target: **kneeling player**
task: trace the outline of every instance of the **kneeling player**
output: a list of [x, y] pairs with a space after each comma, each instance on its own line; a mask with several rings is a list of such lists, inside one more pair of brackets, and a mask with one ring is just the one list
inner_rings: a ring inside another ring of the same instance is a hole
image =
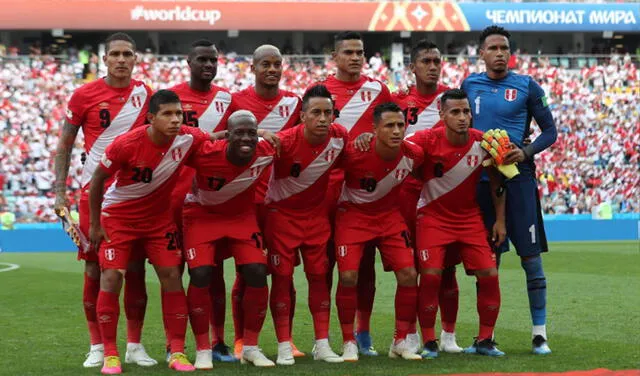
[[272, 162], [276, 150], [267, 142], [258, 142], [258, 132], [256, 118], [249, 111], [241, 110], [229, 116], [227, 139], [205, 144], [195, 154], [191, 164], [196, 170], [196, 185], [193, 192], [187, 196], [183, 213], [185, 259], [188, 265], [191, 279], [188, 291], [189, 314], [196, 341], [197, 351], [195, 366], [200, 369], [212, 368], [211, 357], [211, 345], [208, 331], [211, 306], [209, 288], [213, 267], [216, 263], [216, 253], [227, 250], [232, 254], [246, 284], [242, 300], [244, 323], [242, 363], [249, 362], [261, 367], [275, 366], [273, 362], [265, 357], [257, 345], [266, 314], [268, 297], [266, 255], [262, 248], [262, 237], [257, 224], [254, 200], [255, 187], [261, 175]]
[[315, 334], [314, 359], [334, 363], [343, 362], [342, 358], [333, 352], [328, 342], [330, 314], [330, 291], [327, 279], [328, 263], [326, 248], [331, 232], [328, 210], [324, 205], [324, 199], [329, 183], [330, 175], [348, 142], [348, 133], [344, 127], [332, 123], [334, 106], [330, 93], [324, 85], [315, 85], [304, 94], [301, 116], [303, 124], [279, 133], [282, 145], [280, 156], [276, 162], [266, 196], [267, 212], [265, 223], [265, 239], [269, 254], [270, 269], [272, 273], [271, 309], [278, 342], [278, 364], [291, 365], [295, 363], [291, 342], [290, 315], [293, 304], [290, 293], [293, 282], [293, 273], [299, 251], [304, 261], [304, 267], [309, 286], [309, 306], [313, 319]]
[[[102, 374], [118, 374], [122, 372], [116, 340], [119, 311], [119, 296], [125, 271], [134, 245], [143, 248], [154, 267], [160, 281], [162, 292], [162, 309], [169, 336], [172, 353], [170, 357], [169, 367], [178, 371], [193, 371], [194, 369], [183, 352], [188, 310], [179, 266], [182, 262], [176, 228], [170, 212], [164, 204], [168, 202], [179, 176], [179, 170], [192, 151], [198, 148], [208, 137], [202, 131], [182, 126], [183, 115], [179, 97], [173, 92], [161, 89], [150, 98], [148, 119], [151, 125], [138, 128], [119, 137], [107, 148], [99, 166], [94, 172], [89, 192], [90, 216], [90, 237], [94, 248], [99, 247], [99, 262], [102, 270], [97, 308], [100, 329], [104, 343], [105, 360]], [[104, 181], [117, 173], [117, 180], [103, 193]]]
[[[476, 187], [481, 176], [483, 160], [488, 156], [481, 147], [482, 133], [470, 128], [471, 114], [466, 94], [459, 89], [446, 91], [442, 96], [440, 115], [446, 127], [416, 133], [410, 140], [422, 148], [425, 153], [425, 162], [421, 170], [424, 183], [418, 207], [416, 238], [416, 247], [421, 277], [418, 304], [418, 314], [425, 344], [422, 356], [427, 359], [439, 356], [434, 329], [438, 303], [438, 296], [446, 252], [451, 252], [451, 245], [459, 251], [466, 270], [477, 277], [477, 307], [480, 325], [476, 349], [479, 354], [494, 356], [505, 355], [495, 347], [492, 335], [500, 307], [500, 294], [496, 262], [475, 196]], [[498, 197], [499, 178], [493, 169], [488, 169], [493, 188], [497, 216], [491, 239], [496, 244], [502, 243], [506, 235], [504, 197]]]
[[402, 183], [412, 170], [422, 164], [423, 152], [419, 147], [403, 140], [405, 124], [401, 109], [395, 103], [384, 103], [374, 109], [375, 136], [368, 151], [362, 153], [352, 145], [348, 147], [342, 164], [345, 170], [345, 180], [336, 217], [335, 231], [336, 247], [336, 256], [339, 272], [339, 283], [336, 298], [336, 302], [343, 335], [345, 361], [358, 361], [358, 349], [355, 342], [353, 327], [357, 302], [357, 293], [358, 270], [365, 245], [376, 245], [380, 250], [386, 270], [394, 270], [398, 284], [395, 301], [396, 328], [394, 341], [388, 356], [414, 360], [420, 360], [421, 356], [410, 350], [406, 338], [411, 322], [416, 315], [417, 293], [417, 277], [408, 228], [400, 212], [398, 193]]

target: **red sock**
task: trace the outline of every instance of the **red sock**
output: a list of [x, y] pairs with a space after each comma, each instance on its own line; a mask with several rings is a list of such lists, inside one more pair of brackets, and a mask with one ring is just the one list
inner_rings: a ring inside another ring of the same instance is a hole
[[205, 350], [209, 349], [211, 344], [209, 341], [209, 320], [211, 313], [211, 304], [209, 292], [209, 287], [200, 288], [190, 284], [188, 288], [187, 299], [190, 322], [195, 339], [197, 350]]
[[270, 297], [270, 308], [274, 323], [274, 326], [278, 342], [291, 341], [290, 332], [290, 320], [291, 294], [292, 276], [284, 275], [272, 274], [272, 283]]
[[416, 317], [417, 309], [417, 287], [415, 286], [407, 287], [409, 286], [398, 286], [396, 291], [395, 302], [395, 313], [396, 327], [394, 339], [399, 340], [405, 339], [409, 330], [411, 320]]
[[216, 343], [224, 343], [224, 331], [226, 308], [226, 288], [224, 278], [224, 270], [222, 266], [218, 266], [213, 268], [213, 273], [209, 291], [211, 302], [211, 316], [210, 314], [211, 331], [212, 347], [214, 347]]
[[480, 341], [488, 338], [492, 338], [495, 325], [498, 317], [501, 301], [498, 276], [487, 276], [485, 277], [478, 277], [477, 282], [477, 308], [479, 316], [480, 328], [478, 337], [478, 341]]
[[[266, 286], [258, 288], [254, 287], [246, 286], [242, 303], [245, 318], [244, 327], [243, 344], [246, 346], [257, 346], [258, 342], [258, 337], [262, 328], [265, 318], [268, 305], [268, 287]], [[285, 329], [288, 331], [288, 325]]]
[[243, 297], [245, 288], [244, 281], [242, 277], [239, 273], [236, 273], [236, 278], [231, 292], [232, 296], [232, 315], [234, 326], [234, 341], [242, 340], [244, 332], [244, 314], [242, 306]]
[[117, 345], [117, 328], [120, 311], [119, 298], [118, 294], [108, 292], [100, 290], [98, 295], [97, 306], [97, 314], [99, 318], [99, 326], [104, 347], [104, 356], [119, 356]]
[[459, 290], [455, 273], [455, 269], [443, 271], [441, 286], [439, 292], [439, 304], [442, 327], [443, 330], [449, 333], [455, 332], [455, 327], [457, 319], [459, 300]]
[[435, 324], [438, 307], [438, 293], [441, 281], [441, 276], [433, 274], [421, 274], [420, 281], [418, 303], [418, 315], [420, 320], [420, 324], [422, 332], [422, 338], [425, 343], [436, 339], [435, 332]]
[[[185, 336], [189, 312], [186, 297], [183, 290], [167, 292], [162, 291], [162, 312], [166, 319], [166, 323], [169, 334], [171, 351], [173, 353], [184, 352], [184, 348]], [[208, 326], [208, 314], [204, 316]], [[205, 289], [205, 295], [208, 299], [208, 291]], [[208, 333], [208, 328], [206, 330]]]
[[357, 306], [357, 287], [347, 287], [338, 282], [338, 286], [336, 296], [336, 304], [344, 342], [355, 341], [354, 334], [354, 323]]
[[124, 296], [124, 307], [127, 320], [127, 343], [140, 343], [147, 303], [147, 296], [144, 272], [133, 272], [127, 271], [125, 275]]
[[96, 314], [98, 296], [100, 289], [100, 279], [90, 279], [86, 273], [84, 275], [83, 300], [84, 310], [89, 332], [91, 345], [101, 344], [102, 340]]
[[289, 313], [290, 311], [289, 318], [289, 336], [292, 340], [293, 323], [293, 320], [295, 313], [297, 294], [297, 292], [295, 288], [295, 285], [292, 280], [291, 286], [290, 297], [290, 308]]
[[327, 339], [329, 335], [330, 307], [330, 296], [325, 275], [321, 274], [306, 274], [309, 286], [308, 303], [314, 324], [315, 340], [323, 339]]
[[366, 246], [364, 251], [359, 270], [358, 284], [357, 319], [357, 332], [370, 332], [370, 320], [374, 303], [375, 293], [376, 289], [375, 284], [375, 247], [370, 246]]

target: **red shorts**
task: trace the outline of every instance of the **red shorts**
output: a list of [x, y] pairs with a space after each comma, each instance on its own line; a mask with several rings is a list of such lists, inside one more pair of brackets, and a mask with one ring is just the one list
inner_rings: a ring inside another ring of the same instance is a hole
[[184, 230], [184, 257], [190, 269], [202, 266], [213, 266], [228, 257], [233, 256], [237, 265], [251, 264], [253, 263], [266, 264], [266, 252], [263, 251], [262, 236], [257, 224], [255, 212], [243, 213], [233, 217], [208, 212], [201, 207], [192, 206], [184, 212], [183, 220]]
[[266, 215], [265, 234], [265, 242], [268, 249], [270, 273], [289, 276], [293, 274], [294, 267], [300, 263], [300, 254], [304, 264], [305, 273], [312, 274], [327, 274], [329, 263], [326, 251], [331, 232], [331, 228], [328, 216], [320, 208], [318, 214], [298, 213], [288, 210], [269, 208]]
[[345, 271], [358, 270], [365, 245], [375, 245], [380, 251], [385, 271], [395, 271], [405, 268], [414, 267], [415, 261], [409, 233], [405, 222], [398, 210], [377, 214], [364, 213], [354, 208], [342, 206], [338, 208], [336, 216], [335, 233], [336, 253], [335, 253], [339, 271]]
[[102, 269], [126, 269], [129, 261], [139, 258], [142, 253], [147, 256], [153, 265], [162, 267], [179, 266], [182, 261], [180, 242], [175, 224], [170, 220], [164, 221], [160, 224], [154, 223], [153, 227], [147, 227], [148, 221], [140, 222], [126, 222], [115, 218], [102, 216], [102, 226], [110, 242], [103, 241], [100, 246], [99, 255], [99, 261]]
[[416, 251], [419, 269], [431, 268], [442, 269], [454, 265], [455, 261], [461, 260], [466, 270], [470, 274], [474, 271], [492, 268], [496, 268], [496, 257], [489, 244], [486, 230], [481, 220], [474, 224], [458, 228], [437, 224], [431, 219], [419, 215], [417, 219], [417, 244]]

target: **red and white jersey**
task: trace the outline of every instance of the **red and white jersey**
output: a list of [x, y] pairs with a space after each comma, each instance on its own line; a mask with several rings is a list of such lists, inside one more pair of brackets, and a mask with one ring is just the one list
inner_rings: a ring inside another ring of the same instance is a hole
[[[251, 86], [241, 91], [233, 94], [233, 110], [247, 110], [253, 113], [257, 120], [259, 129], [263, 129], [275, 133], [291, 128], [299, 123], [301, 107], [302, 107], [301, 99], [295, 94], [289, 91], [281, 90], [276, 98], [270, 100], [266, 100], [256, 94], [255, 86]], [[271, 173], [269, 169], [257, 185], [255, 203], [263, 203]]]
[[117, 138], [112, 144], [108, 146], [100, 162], [100, 167], [109, 173], [116, 174], [116, 180], [107, 188], [102, 205], [103, 214], [127, 220], [138, 220], [146, 218], [154, 222], [158, 217], [170, 217], [170, 212], [167, 206], [179, 176], [179, 170], [192, 153], [199, 148], [202, 143], [210, 138], [204, 133], [194, 128], [182, 126], [177, 136], [167, 145], [159, 146], [153, 143], [148, 136], [147, 127], [140, 127]]
[[[198, 128], [208, 134], [219, 131], [226, 130], [227, 124], [227, 120], [231, 113], [232, 96], [228, 90], [212, 84], [210, 91], [204, 92], [193, 90], [188, 83], [181, 83], [169, 89], [175, 92], [179, 97], [181, 101], [184, 114], [184, 121], [186, 125]], [[191, 168], [187, 166], [183, 166], [180, 172], [180, 177], [174, 191], [174, 198], [173, 202], [182, 202], [191, 188], [193, 179], [195, 175], [195, 171]]]
[[307, 210], [317, 208], [323, 201], [326, 194], [331, 171], [336, 168], [343, 151], [349, 141], [346, 129], [338, 124], [331, 124], [327, 140], [323, 144], [311, 145], [304, 137], [304, 125], [301, 124], [293, 128], [279, 133], [281, 144], [280, 156], [274, 164], [271, 178], [266, 195], [265, 203], [273, 207], [297, 210]]
[[453, 145], [446, 139], [444, 127], [434, 129], [418, 132], [408, 140], [422, 148], [425, 154], [425, 159], [422, 169], [422, 175], [424, 183], [418, 205], [418, 213], [444, 224], [458, 226], [470, 222], [475, 223], [482, 216], [476, 200], [476, 188], [480, 180], [482, 169], [482, 162], [489, 156], [480, 146], [483, 133], [475, 129], [469, 129], [470, 138], [465, 145], [459, 146]]
[[182, 104], [184, 115], [184, 123], [189, 126], [196, 127], [207, 133], [211, 133], [224, 130], [226, 129], [226, 123], [228, 118], [231, 113], [232, 96], [228, 90], [218, 86], [212, 85], [210, 90], [206, 92], [197, 91], [190, 87], [188, 82], [177, 85], [169, 89], [178, 95]]
[[335, 122], [345, 127], [349, 133], [350, 138], [354, 139], [362, 133], [373, 131], [373, 111], [376, 106], [380, 104], [393, 101], [389, 90], [385, 84], [378, 80], [363, 76], [356, 82], [346, 82], [338, 80], [333, 74], [323, 81], [315, 84], [324, 84], [332, 95], [338, 115], [335, 120]]
[[406, 121], [405, 138], [409, 137], [420, 130], [429, 129], [440, 126], [444, 126], [439, 114], [440, 106], [440, 99], [443, 93], [451, 88], [444, 85], [438, 85], [435, 93], [431, 95], [425, 96], [419, 93], [415, 86], [410, 87], [409, 92], [398, 92], [393, 94], [393, 101], [403, 110]]
[[84, 146], [87, 157], [81, 177], [82, 188], [87, 187], [96, 168], [99, 164], [107, 146], [113, 142], [116, 137], [128, 131], [145, 123], [145, 117], [148, 110], [148, 105], [152, 90], [141, 81], [132, 80], [127, 88], [115, 88], [108, 85], [103, 78], [81, 86], [74, 92], [68, 104], [66, 115], [67, 121], [71, 124], [82, 128], [84, 136]]
[[400, 189], [402, 183], [414, 169], [422, 165], [424, 158], [424, 153], [420, 147], [407, 141], [403, 141], [398, 155], [394, 160], [388, 161], [382, 159], [375, 150], [376, 139], [374, 138], [368, 151], [364, 152], [360, 151], [352, 144], [347, 147], [341, 163], [345, 172], [345, 180], [339, 202], [340, 206], [353, 207], [363, 211], [377, 214], [399, 209]]
[[247, 165], [239, 166], [232, 164], [227, 158], [228, 140], [220, 140], [213, 142], [208, 142], [202, 145], [187, 164], [196, 169], [196, 185], [192, 193], [186, 195], [184, 213], [197, 213], [204, 209], [209, 212], [231, 216], [241, 214], [255, 210], [254, 198], [255, 194], [255, 188], [259, 179], [273, 162], [275, 150], [268, 141], [258, 141], [254, 157]]

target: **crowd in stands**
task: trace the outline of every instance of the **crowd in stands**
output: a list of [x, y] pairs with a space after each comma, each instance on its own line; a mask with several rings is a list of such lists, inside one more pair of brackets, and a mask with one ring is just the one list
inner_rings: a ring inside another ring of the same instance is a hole
[[[559, 132], [558, 141], [552, 148], [537, 157], [537, 169], [544, 213], [550, 214], [592, 213], [604, 202], [619, 213], [640, 212], [640, 113], [640, 92], [637, 69], [628, 56], [612, 56], [609, 62], [585, 67], [580, 70], [568, 70], [537, 57], [520, 56], [514, 64], [515, 71], [535, 77], [548, 94], [550, 104]], [[29, 60], [5, 60], [0, 66], [0, 212], [2, 207], [14, 213], [18, 222], [44, 222], [57, 220], [53, 210], [53, 158], [59, 132], [64, 121], [65, 106], [73, 90], [83, 83], [83, 64], [67, 63], [41, 57]], [[133, 77], [145, 81], [154, 89], [166, 88], [188, 80], [189, 70], [184, 60], [159, 58], [144, 53]], [[323, 65], [303, 60], [290, 60], [284, 71], [281, 83], [282, 88], [301, 94], [307, 86], [333, 72], [332, 61]], [[241, 90], [253, 82], [249, 60], [241, 57], [229, 58], [221, 56], [215, 83], [234, 91]], [[457, 88], [467, 74], [483, 70], [482, 62], [459, 59], [443, 63], [442, 83]], [[392, 90], [405, 90], [413, 78], [408, 69], [391, 70], [384, 64], [374, 64], [375, 70], [368, 66], [363, 73], [387, 82]], [[79, 137], [73, 155], [68, 183], [72, 205], [77, 202], [81, 167], [82, 137]], [[91, 77], [101, 76], [96, 71]]]

